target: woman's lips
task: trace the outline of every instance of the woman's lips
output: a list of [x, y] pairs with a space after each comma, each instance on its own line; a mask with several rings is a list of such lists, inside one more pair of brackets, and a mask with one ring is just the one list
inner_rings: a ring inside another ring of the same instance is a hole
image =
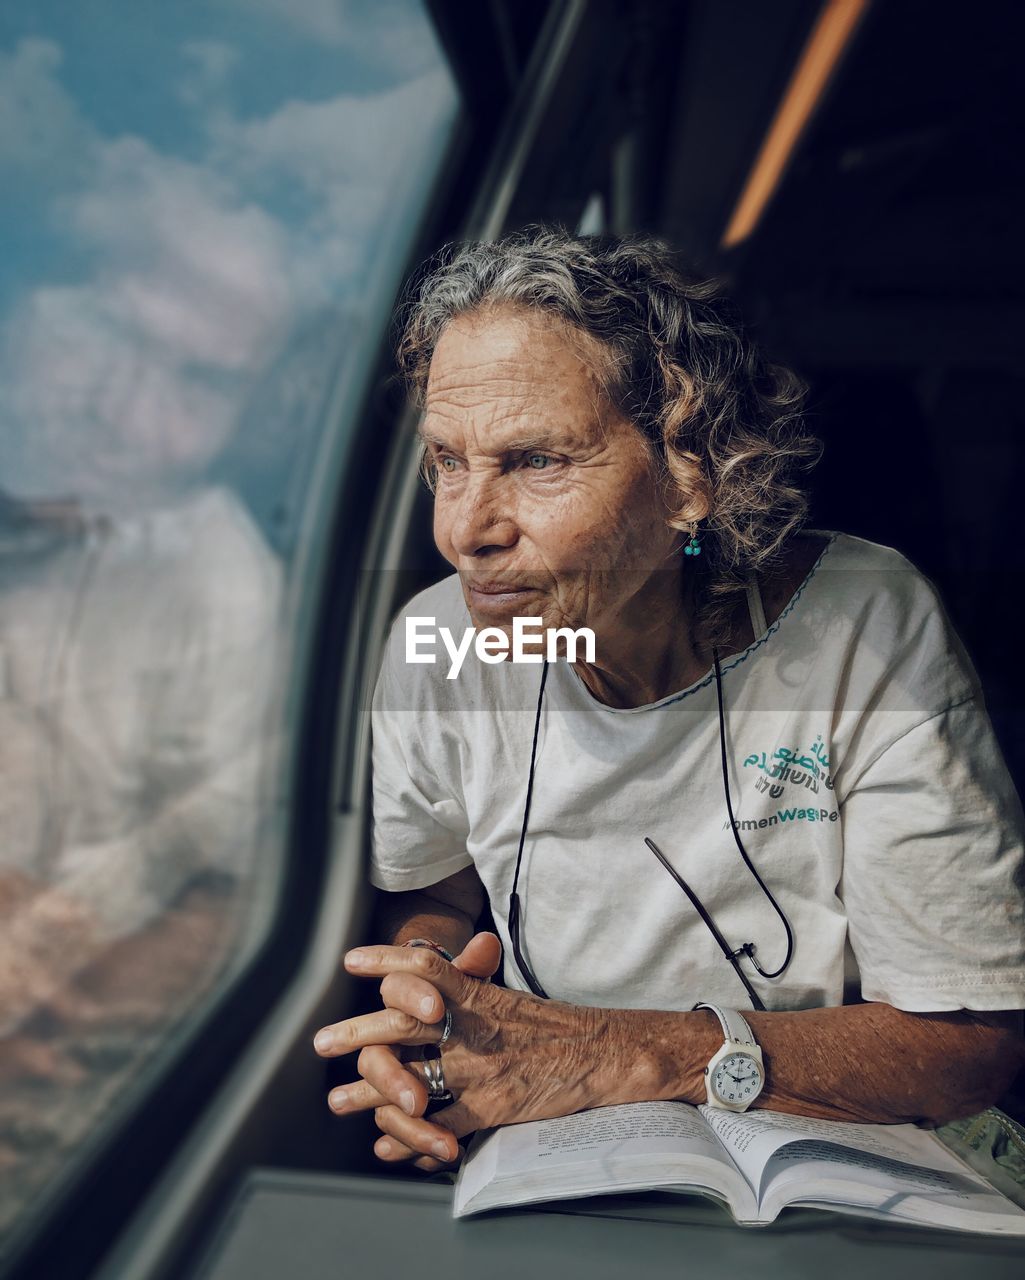
[[484, 611], [498, 611], [516, 607], [532, 595], [536, 594], [536, 589], [527, 587], [517, 587], [502, 584], [488, 585], [479, 587], [471, 585], [469, 589], [472, 604], [478, 609]]

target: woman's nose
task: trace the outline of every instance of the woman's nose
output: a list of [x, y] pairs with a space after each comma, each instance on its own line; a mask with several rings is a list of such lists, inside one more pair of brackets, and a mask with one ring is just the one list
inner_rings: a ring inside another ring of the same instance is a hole
[[505, 496], [499, 477], [478, 476], [469, 478], [458, 495], [451, 500], [449, 535], [454, 550], [461, 556], [476, 556], [489, 547], [508, 547], [516, 543], [517, 527], [513, 512]]

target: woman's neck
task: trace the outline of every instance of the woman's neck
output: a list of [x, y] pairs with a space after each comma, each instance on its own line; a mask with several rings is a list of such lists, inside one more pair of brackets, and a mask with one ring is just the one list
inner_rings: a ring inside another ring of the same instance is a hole
[[[653, 578], [610, 625], [597, 632], [595, 663], [576, 662], [577, 674], [594, 698], [608, 706], [622, 709], [647, 705], [684, 689], [703, 677], [712, 668], [712, 650], [697, 634], [694, 571], [685, 571]], [[732, 651], [732, 646], [720, 646], [723, 652]]]

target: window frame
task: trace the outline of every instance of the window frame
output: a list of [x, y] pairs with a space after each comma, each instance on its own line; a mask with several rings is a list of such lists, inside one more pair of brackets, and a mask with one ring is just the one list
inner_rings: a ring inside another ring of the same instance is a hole
[[[252, 1118], [276, 1087], [296, 1076], [290, 1055], [298, 1037], [328, 1018], [341, 950], [367, 919], [373, 895], [364, 868], [369, 823], [368, 696], [395, 601], [381, 588], [352, 610], [365, 570], [392, 563], [408, 535], [418, 483], [410, 445], [417, 415], [387, 400], [394, 369], [389, 332], [382, 334], [363, 398], [349, 409], [354, 417], [374, 413], [391, 438], [384, 449], [373, 432], [355, 433], [330, 504], [335, 514], [318, 563], [320, 579], [307, 595], [313, 610], [306, 651], [293, 656], [293, 693], [302, 703], [280, 903], [267, 936], [246, 967], [206, 1012], [140, 1105], [126, 1112], [15, 1245], [10, 1280], [42, 1274], [173, 1277], [204, 1237], [257, 1148], [269, 1139], [254, 1135]], [[553, 216], [547, 173], [537, 159], [570, 98], [586, 96], [594, 74], [620, 52], [614, 33], [597, 34], [588, 0], [552, 0], [535, 34], [530, 57], [515, 91], [495, 93], [494, 81], [476, 59], [472, 32], [461, 32], [459, 0], [426, 0], [464, 100], [404, 269], [404, 279], [440, 245], [461, 238], [495, 238], [527, 207], [538, 217]], [[594, 172], [580, 179], [580, 210], [596, 184]], [[378, 583], [398, 575], [371, 574]]]

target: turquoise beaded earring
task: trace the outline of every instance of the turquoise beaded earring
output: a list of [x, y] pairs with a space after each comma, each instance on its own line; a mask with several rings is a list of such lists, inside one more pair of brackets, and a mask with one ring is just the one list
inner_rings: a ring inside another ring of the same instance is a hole
[[688, 544], [684, 546], [683, 551], [686, 556], [699, 556], [701, 553], [697, 532], [697, 528], [696, 523], [692, 523], [690, 527], [690, 540]]

